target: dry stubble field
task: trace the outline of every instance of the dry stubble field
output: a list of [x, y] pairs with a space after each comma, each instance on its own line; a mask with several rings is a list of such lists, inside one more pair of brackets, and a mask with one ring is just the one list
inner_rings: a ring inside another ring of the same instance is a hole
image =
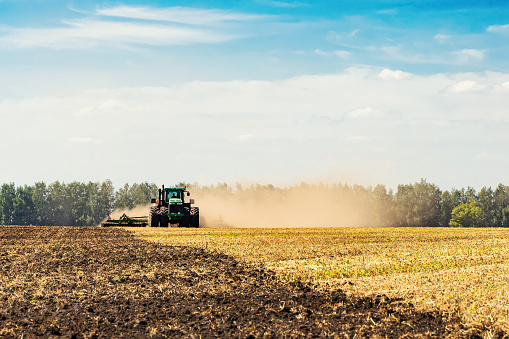
[[435, 311], [459, 316], [463, 324], [476, 329], [485, 337], [494, 337], [499, 329], [509, 334], [509, 229], [465, 228], [361, 228], [223, 229], [166, 229], [132, 228], [132, 232], [143, 239], [165, 244], [197, 247], [228, 254], [242, 261], [260, 264], [275, 272], [279, 279], [286, 281], [308, 281], [329, 288], [338, 288], [344, 291], [347, 295], [369, 297], [384, 295], [391, 298], [399, 298], [414, 305], [420, 312]]
[[0, 337], [11, 338], [59, 337], [66, 338], [155, 338], [178, 337], [201, 338], [227, 337], [240, 338], [268, 337], [401, 338], [506, 338], [507, 314], [507, 230], [351, 229], [132, 229], [89, 227], [45, 227], [1, 226], [0, 231]]

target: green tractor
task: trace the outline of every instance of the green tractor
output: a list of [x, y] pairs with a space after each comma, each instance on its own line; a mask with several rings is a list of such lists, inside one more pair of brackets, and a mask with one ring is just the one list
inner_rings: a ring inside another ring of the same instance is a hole
[[199, 227], [199, 208], [190, 206], [194, 203], [194, 199], [189, 199], [189, 203], [185, 201], [185, 197], [190, 195], [185, 186], [184, 187], [166, 188], [163, 185], [161, 189], [158, 190], [158, 199], [152, 199], [151, 201], [152, 205], [149, 212], [148, 221], [148, 225], [151, 227], [167, 227], [170, 225], [174, 225], [180, 227]]

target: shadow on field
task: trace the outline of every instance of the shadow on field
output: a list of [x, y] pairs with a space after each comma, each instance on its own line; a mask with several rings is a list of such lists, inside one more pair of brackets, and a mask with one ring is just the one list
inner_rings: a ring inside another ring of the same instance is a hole
[[62, 336], [67, 338], [116, 337], [287, 337], [387, 337], [391, 338], [410, 337], [478, 337], [475, 331], [464, 328], [459, 319], [435, 312], [417, 312], [412, 305], [382, 296], [375, 298], [362, 298], [348, 297], [340, 290], [321, 291], [302, 283], [283, 283], [277, 281], [274, 274], [262, 268], [237, 261], [226, 255], [188, 247], [172, 247], [141, 241], [122, 229], [99, 228], [40, 227], [0, 227], [0, 337]]

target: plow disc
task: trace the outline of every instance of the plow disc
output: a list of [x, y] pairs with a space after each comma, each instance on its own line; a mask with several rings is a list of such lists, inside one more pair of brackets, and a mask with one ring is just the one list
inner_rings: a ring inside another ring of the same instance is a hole
[[143, 227], [148, 225], [148, 218], [146, 217], [128, 217], [125, 213], [118, 219], [113, 219], [107, 220], [101, 223], [101, 226], [106, 227], [116, 226], [137, 227]]

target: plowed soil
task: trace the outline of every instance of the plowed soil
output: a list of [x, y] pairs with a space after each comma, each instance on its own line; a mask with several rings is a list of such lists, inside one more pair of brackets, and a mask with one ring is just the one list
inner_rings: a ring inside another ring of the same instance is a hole
[[0, 337], [12, 338], [55, 337], [73, 338], [132, 337], [188, 337], [192, 338], [225, 337], [243, 338], [264, 337], [334, 337], [345, 338], [458, 337], [469, 338], [478, 337], [475, 330], [465, 328], [457, 317], [436, 312], [418, 312], [412, 305], [382, 296], [371, 298], [359, 298], [345, 295], [341, 290], [325, 290], [301, 283], [286, 283], [278, 281], [273, 273], [263, 268], [237, 261], [226, 255], [188, 247], [175, 247], [156, 244], [137, 239], [123, 229], [55, 227], [13, 227], [1, 226], [0, 234]]

